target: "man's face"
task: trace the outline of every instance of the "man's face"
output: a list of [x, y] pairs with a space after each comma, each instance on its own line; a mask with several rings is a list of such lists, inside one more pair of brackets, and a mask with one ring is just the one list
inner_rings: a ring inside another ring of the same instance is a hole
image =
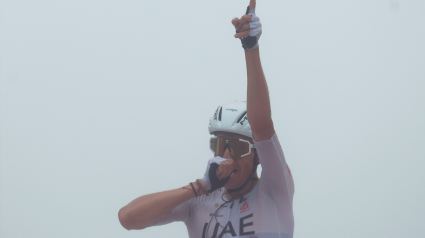
[[[239, 159], [233, 158], [231, 154], [229, 149], [227, 148], [221, 155], [215, 154], [215, 156], [220, 156], [226, 159], [233, 159], [235, 164], [235, 171], [233, 176], [232, 176], [224, 187], [228, 189], [233, 189], [238, 187], [244, 184], [252, 173], [253, 166], [253, 162], [255, 155], [254, 151], [252, 149], [250, 154]], [[253, 145], [253, 142], [251, 138], [241, 135], [233, 133], [225, 132], [216, 132], [215, 135], [218, 136], [228, 137], [235, 138], [239, 138], [250, 141]]]

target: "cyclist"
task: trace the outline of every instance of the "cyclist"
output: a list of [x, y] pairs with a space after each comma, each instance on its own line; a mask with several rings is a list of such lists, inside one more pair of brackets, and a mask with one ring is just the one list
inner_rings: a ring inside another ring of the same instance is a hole
[[[231, 20], [236, 29], [235, 38], [240, 38], [244, 49], [247, 67], [247, 102], [232, 102], [220, 105], [210, 119], [209, 131], [213, 136], [210, 141], [210, 145], [215, 157], [208, 161], [207, 168], [203, 178], [192, 182], [188, 185], [180, 188], [139, 197], [119, 210], [119, 220], [126, 229], [143, 229], [147, 227], [167, 224], [174, 221], [182, 221], [186, 224], [190, 238], [215, 238], [234, 237], [267, 238], [293, 238], [294, 222], [292, 205], [294, 190], [294, 182], [273, 126], [270, 103], [266, 81], [262, 69], [259, 53], [258, 41], [261, 34], [261, 24], [255, 13], [255, 0], [251, 1], [246, 14], [239, 18]], [[258, 163], [262, 165], [262, 171], [260, 179], [256, 171]]]

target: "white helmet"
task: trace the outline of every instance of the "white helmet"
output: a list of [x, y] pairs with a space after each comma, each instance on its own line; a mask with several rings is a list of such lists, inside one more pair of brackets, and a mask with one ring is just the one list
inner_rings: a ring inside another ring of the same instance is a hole
[[228, 103], [224, 104], [218, 107], [213, 116], [210, 118], [209, 129], [210, 135], [218, 131], [229, 132], [243, 135], [248, 137], [253, 138], [251, 128], [247, 118], [247, 105], [245, 101], [235, 101]]

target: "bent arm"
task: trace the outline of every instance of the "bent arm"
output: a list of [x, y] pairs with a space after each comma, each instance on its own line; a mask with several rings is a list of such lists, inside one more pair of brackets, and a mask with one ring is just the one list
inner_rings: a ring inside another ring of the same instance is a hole
[[[119, 210], [118, 216], [122, 226], [128, 230], [139, 230], [147, 227], [164, 216], [177, 206], [195, 197], [190, 185], [183, 187], [187, 189], [180, 188], [176, 189], [142, 196], [134, 200]], [[202, 191], [197, 187], [196, 183], [192, 183], [197, 191], [198, 195], [203, 195]]]
[[271, 116], [271, 109], [268, 88], [261, 64], [259, 52], [259, 46], [256, 49], [245, 51], [246, 64], [247, 70], [247, 115], [249, 123], [250, 123], [253, 135], [256, 141], [260, 141], [270, 139], [273, 135], [275, 133]]

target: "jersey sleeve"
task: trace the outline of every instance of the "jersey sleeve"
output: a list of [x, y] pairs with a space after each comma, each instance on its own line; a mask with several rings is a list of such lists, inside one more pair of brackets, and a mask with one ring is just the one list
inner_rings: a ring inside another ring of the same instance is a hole
[[276, 133], [268, 140], [264, 140], [259, 142], [254, 141], [255, 146], [257, 151], [262, 169], [260, 183], [264, 185], [273, 200], [283, 202], [287, 201], [291, 201], [294, 193], [294, 183], [290, 169], [286, 162], [285, 157]]
[[151, 226], [158, 226], [168, 224], [172, 222], [178, 221], [182, 221], [185, 222], [191, 214], [191, 200], [189, 200], [179, 205], [173, 209], [167, 214], [155, 222], [150, 225]]

